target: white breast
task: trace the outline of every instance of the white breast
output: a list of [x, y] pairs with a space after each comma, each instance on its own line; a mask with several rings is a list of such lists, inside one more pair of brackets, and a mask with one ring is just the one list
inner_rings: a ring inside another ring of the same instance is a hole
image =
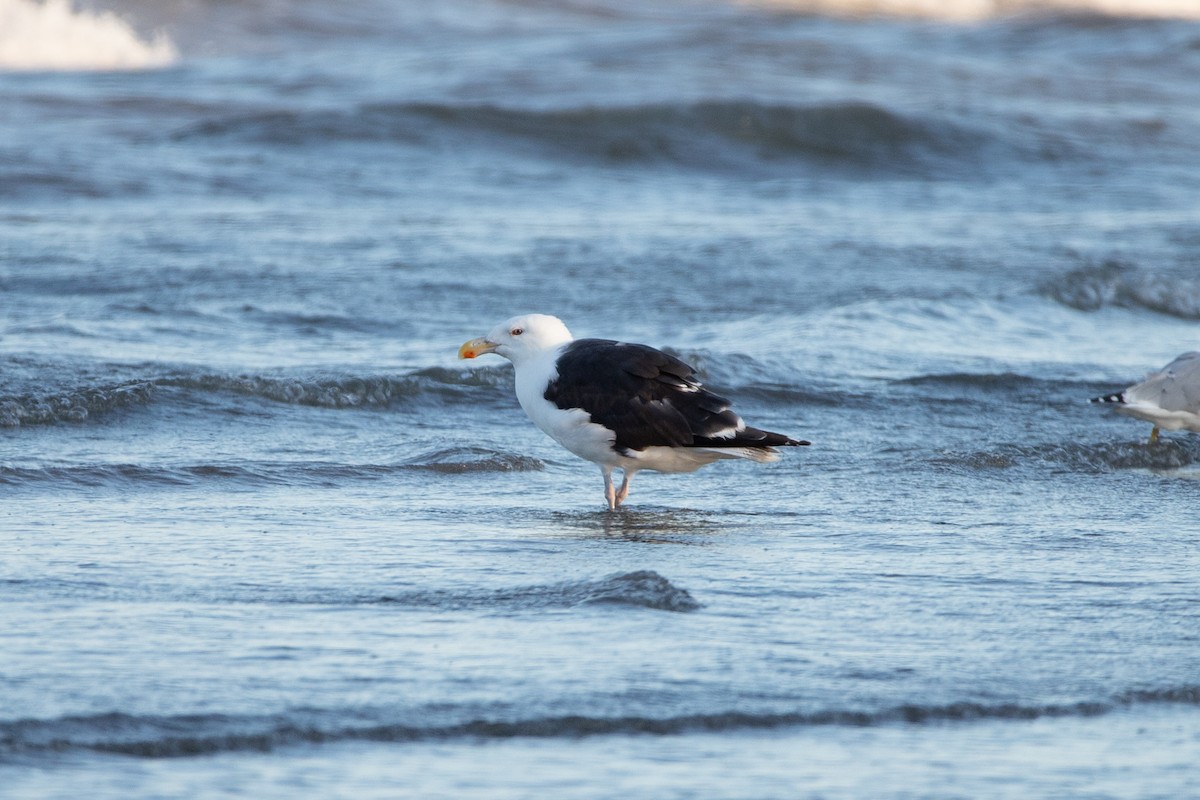
[[590, 416], [581, 409], [563, 410], [544, 398], [548, 382], [558, 377], [555, 363], [559, 352], [553, 351], [544, 356], [518, 366], [515, 372], [516, 393], [519, 403], [534, 424], [565, 448], [579, 457], [601, 464], [619, 466], [626, 460], [611, 449], [615, 437], [612, 431], [590, 421]]

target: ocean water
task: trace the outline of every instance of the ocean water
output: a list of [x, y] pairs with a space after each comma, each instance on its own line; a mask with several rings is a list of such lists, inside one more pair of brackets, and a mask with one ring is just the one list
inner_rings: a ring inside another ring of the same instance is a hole
[[[9, 797], [833, 798], [1019, 797], [1172, 798], [1200, 795], [1200, 439], [1178, 432], [1149, 447], [1149, 426], [1087, 403], [1200, 346], [1200, 16], [1192, 2], [722, 2], [718, 0], [163, 1], [0, 0], [0, 794]], [[457, 362], [457, 345], [529, 310], [560, 315], [576, 334], [640, 341], [678, 353], [753, 424], [813, 441], [776, 464], [718, 463], [692, 475], [639, 474], [627, 508], [605, 512], [599, 470], [559, 449], [522, 415], [507, 361]]]

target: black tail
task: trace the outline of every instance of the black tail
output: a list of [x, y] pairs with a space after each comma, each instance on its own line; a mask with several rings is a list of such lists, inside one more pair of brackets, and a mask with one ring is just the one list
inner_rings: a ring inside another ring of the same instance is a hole
[[1126, 402], [1123, 396], [1123, 393], [1115, 393], [1090, 399], [1090, 403], [1112, 403], [1123, 404]]
[[807, 446], [811, 445], [811, 442], [807, 440], [798, 440], [787, 437], [777, 433], [777, 435], [783, 436], [784, 441], [777, 443], [777, 446]]
[[718, 448], [733, 448], [754, 447], [763, 448], [783, 446], [806, 446], [812, 444], [808, 441], [793, 439], [783, 434], [766, 431], [750, 427], [747, 427], [728, 438], [706, 438], [696, 437], [690, 445], [695, 447]]

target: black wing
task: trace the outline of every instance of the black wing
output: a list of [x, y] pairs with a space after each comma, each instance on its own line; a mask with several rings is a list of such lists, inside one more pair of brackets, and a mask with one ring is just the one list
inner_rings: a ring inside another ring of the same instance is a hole
[[656, 349], [643, 345], [596, 339], [580, 339], [569, 344], [557, 361], [558, 377], [548, 386], [544, 397], [561, 409], [579, 408], [589, 413], [593, 421], [615, 432], [614, 447], [619, 451], [642, 450], [650, 446], [719, 447], [762, 447], [803, 444], [784, 435], [744, 427], [741, 418], [730, 409], [730, 401], [702, 388], [689, 364]]

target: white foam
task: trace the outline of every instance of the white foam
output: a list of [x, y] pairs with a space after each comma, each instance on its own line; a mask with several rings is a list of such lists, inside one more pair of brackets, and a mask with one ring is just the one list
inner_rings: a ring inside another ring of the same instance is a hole
[[1091, 13], [1127, 18], [1200, 19], [1200, 0], [742, 0], [748, 4], [839, 16], [898, 16], [962, 22], [973, 22], [999, 17], [1041, 13]]
[[94, 12], [74, 8], [70, 0], [0, 0], [0, 70], [17, 71], [47, 70], [132, 70], [163, 67], [175, 63], [179, 57], [176, 47], [166, 35], [159, 33], [149, 40], [142, 39], [126, 21], [111, 12]]

